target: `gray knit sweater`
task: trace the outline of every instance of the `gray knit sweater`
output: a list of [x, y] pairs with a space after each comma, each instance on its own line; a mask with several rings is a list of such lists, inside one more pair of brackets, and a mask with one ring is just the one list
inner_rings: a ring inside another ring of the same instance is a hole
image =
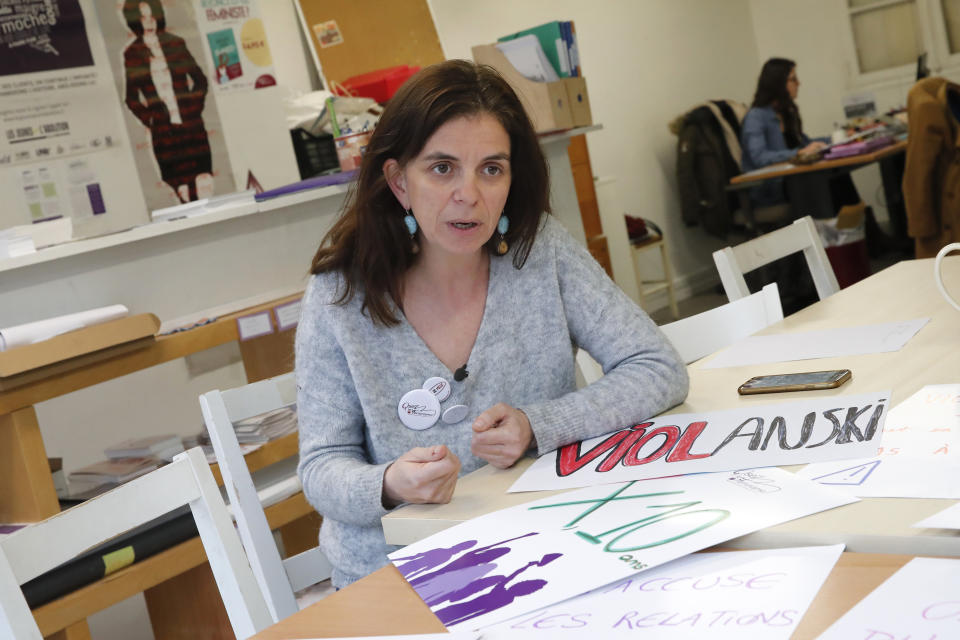
[[[324, 516], [319, 543], [334, 567], [333, 585], [341, 587], [383, 566], [392, 547], [385, 544], [380, 519], [387, 511], [381, 504], [382, 477], [388, 464], [409, 449], [445, 443], [459, 458], [465, 474], [486, 463], [470, 454], [471, 424], [478, 414], [500, 401], [523, 410], [529, 418], [541, 455], [572, 441], [602, 434], [648, 418], [684, 400], [689, 382], [684, 364], [656, 326], [607, 276], [586, 250], [572, 239], [558, 222], [547, 216], [523, 269], [512, 266], [512, 254], [491, 258], [488, 290], [483, 319], [468, 363], [469, 377], [458, 383], [405, 320], [390, 328], [375, 325], [361, 311], [362, 295], [341, 306], [333, 304], [341, 276], [328, 273], [312, 277], [305, 295], [296, 341], [300, 451], [299, 473], [307, 500]], [[449, 380], [453, 394], [441, 404], [441, 410], [460, 403], [470, 407], [467, 416], [457, 424], [438, 423], [420, 432], [403, 426], [396, 410], [401, 396], [435, 375]], [[588, 388], [575, 390], [575, 347], [587, 350], [607, 373]]]

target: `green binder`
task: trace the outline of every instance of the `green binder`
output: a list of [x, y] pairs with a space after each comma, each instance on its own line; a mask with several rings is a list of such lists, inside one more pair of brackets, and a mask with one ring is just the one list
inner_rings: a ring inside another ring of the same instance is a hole
[[561, 21], [554, 21], [498, 38], [499, 42], [511, 40], [531, 34], [537, 37], [547, 58], [560, 77], [571, 77], [568, 49], [568, 44], [564, 36]]

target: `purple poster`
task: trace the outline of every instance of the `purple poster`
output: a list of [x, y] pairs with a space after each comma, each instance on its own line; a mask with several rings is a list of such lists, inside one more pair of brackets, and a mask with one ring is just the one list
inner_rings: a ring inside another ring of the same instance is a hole
[[94, 65], [85, 27], [84, 18], [79, 5], [79, 0], [0, 0], [0, 76], [73, 68]]

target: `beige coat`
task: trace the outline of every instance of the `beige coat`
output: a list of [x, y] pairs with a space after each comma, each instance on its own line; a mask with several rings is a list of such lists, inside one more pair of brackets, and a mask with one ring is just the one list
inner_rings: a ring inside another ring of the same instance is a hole
[[908, 95], [908, 107], [909, 133], [903, 187], [908, 223], [908, 234], [916, 240], [916, 258], [933, 257], [944, 244], [960, 241], [960, 126], [947, 104], [948, 92], [954, 94], [954, 98], [960, 105], [960, 85], [953, 84], [942, 78], [928, 78], [915, 83]]

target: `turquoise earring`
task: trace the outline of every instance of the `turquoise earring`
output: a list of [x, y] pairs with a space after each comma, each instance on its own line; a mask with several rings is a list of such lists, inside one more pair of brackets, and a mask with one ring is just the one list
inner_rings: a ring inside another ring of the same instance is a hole
[[506, 254], [509, 248], [504, 236], [509, 229], [509, 218], [504, 214], [502, 214], [498, 222], [497, 229], [500, 235], [499, 242], [497, 248], [497, 254], [502, 256], [502, 255]]
[[419, 252], [419, 247], [416, 241], [415, 236], [418, 226], [416, 219], [412, 214], [408, 208], [403, 219], [409, 233], [411, 242], [412, 252], [415, 254]]

